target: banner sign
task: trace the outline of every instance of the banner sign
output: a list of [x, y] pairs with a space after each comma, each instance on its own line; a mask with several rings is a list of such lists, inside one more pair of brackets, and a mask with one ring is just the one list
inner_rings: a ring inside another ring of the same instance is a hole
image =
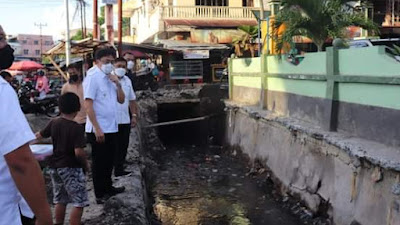
[[185, 59], [208, 59], [209, 57], [209, 50], [185, 50], [183, 53], [184, 60]]

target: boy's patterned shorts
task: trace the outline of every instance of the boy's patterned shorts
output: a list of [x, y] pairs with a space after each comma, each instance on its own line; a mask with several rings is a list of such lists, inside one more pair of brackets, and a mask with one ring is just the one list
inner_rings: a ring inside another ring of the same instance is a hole
[[51, 168], [50, 172], [53, 188], [53, 204], [61, 204], [65, 205], [70, 204], [76, 207], [85, 207], [89, 205], [88, 195], [86, 189], [86, 178], [82, 168], [57, 168], [55, 169]]

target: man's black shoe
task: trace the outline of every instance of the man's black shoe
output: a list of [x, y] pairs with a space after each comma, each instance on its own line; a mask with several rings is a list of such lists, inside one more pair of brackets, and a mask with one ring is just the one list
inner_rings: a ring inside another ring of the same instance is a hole
[[112, 186], [108, 193], [109, 195], [113, 196], [117, 194], [122, 193], [125, 191], [125, 187], [114, 187]]
[[115, 171], [114, 173], [115, 177], [116, 177], [124, 176], [129, 174], [131, 173], [123, 170], [121, 171]]
[[96, 199], [96, 203], [99, 204], [104, 204], [110, 197], [110, 195], [105, 195], [105, 196], [97, 198]]

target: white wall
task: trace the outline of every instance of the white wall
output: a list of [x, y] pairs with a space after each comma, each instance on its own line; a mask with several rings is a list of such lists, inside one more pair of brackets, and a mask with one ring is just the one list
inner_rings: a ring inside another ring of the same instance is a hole
[[173, 3], [174, 6], [195, 6], [195, 0], [174, 0]]
[[131, 18], [131, 27], [136, 29], [135, 30], [135, 43], [141, 43], [150, 37], [157, 33], [162, 29], [160, 21], [161, 20], [160, 9], [158, 6], [154, 11], [150, 11], [147, 4], [145, 4], [142, 8], [135, 11]]

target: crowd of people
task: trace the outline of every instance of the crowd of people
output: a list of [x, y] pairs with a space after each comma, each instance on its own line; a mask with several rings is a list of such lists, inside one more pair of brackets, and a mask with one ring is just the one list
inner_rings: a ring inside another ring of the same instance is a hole
[[[103, 48], [97, 50], [94, 55], [95, 63], [87, 72], [87, 76], [83, 78], [81, 68], [76, 65], [68, 66], [69, 81], [62, 87], [59, 105], [60, 116], [52, 120], [40, 131], [34, 134], [21, 110], [16, 93], [8, 82], [0, 76], [0, 151], [0, 210], [3, 214], [0, 224], [14, 225], [29, 224], [33, 217], [38, 225], [53, 224], [53, 219], [47, 199], [44, 179], [40, 168], [30, 149], [29, 144], [34, 140], [51, 137], [53, 144], [53, 153], [48, 159], [53, 190], [55, 209], [55, 224], [64, 224], [66, 207], [69, 203], [73, 208], [70, 214], [69, 225], [80, 225], [84, 207], [89, 205], [88, 194], [86, 190], [86, 177], [90, 168], [93, 180], [94, 190], [97, 204], [103, 204], [109, 197], [125, 191], [125, 187], [114, 187], [112, 180], [112, 175], [114, 170], [114, 176], [123, 176], [129, 174], [124, 167], [130, 135], [131, 128], [136, 126], [138, 116], [138, 109], [132, 81], [137, 76], [133, 76], [134, 58], [128, 53], [117, 59], [116, 52], [113, 48]], [[13, 51], [7, 43], [5, 34], [0, 25], [0, 70], [9, 68], [13, 61]], [[37, 83], [40, 93], [46, 93], [47, 89], [44, 84], [49, 82], [41, 76]], [[92, 165], [89, 165], [85, 149], [86, 143], [90, 144]]]

